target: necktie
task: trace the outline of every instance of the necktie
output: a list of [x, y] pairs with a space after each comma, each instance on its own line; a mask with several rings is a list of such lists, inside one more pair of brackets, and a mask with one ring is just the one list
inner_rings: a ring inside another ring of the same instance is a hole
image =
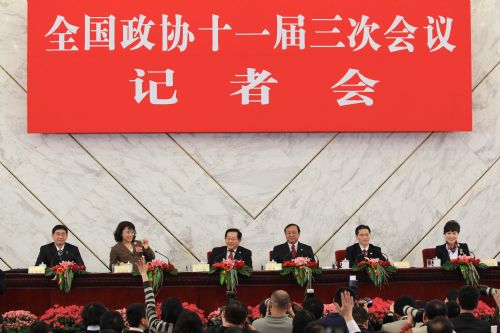
[[292, 244], [291, 249], [291, 256], [292, 258], [296, 258], [297, 253], [296, 250], [295, 246], [296, 245]]
[[364, 249], [363, 248], [362, 253], [363, 258], [367, 257], [367, 251], [368, 250]]
[[57, 250], [57, 253], [59, 257], [62, 257], [63, 253], [63, 250]]
[[229, 250], [230, 253], [228, 259], [234, 260], [234, 250]]

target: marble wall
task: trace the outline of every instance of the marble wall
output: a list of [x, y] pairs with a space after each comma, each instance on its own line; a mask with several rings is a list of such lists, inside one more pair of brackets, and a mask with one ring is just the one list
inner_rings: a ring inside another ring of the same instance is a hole
[[26, 135], [27, 76], [26, 71], [26, 0], [0, 0], [0, 128], [0, 269], [24, 267], [34, 262], [39, 246], [50, 240], [50, 228], [61, 222], [71, 230], [69, 241], [79, 246], [89, 270], [99, 272], [107, 271], [109, 249], [114, 243], [112, 233], [119, 220], [131, 220], [137, 225], [138, 237], [148, 237], [154, 249], [167, 254], [180, 269], [205, 258], [207, 249], [223, 243], [223, 231], [229, 227], [239, 227], [244, 233], [242, 245], [253, 249], [256, 268], [264, 263], [272, 245], [283, 241], [282, 227], [291, 222], [301, 224], [303, 241], [312, 245], [324, 266], [332, 263], [334, 251], [354, 242], [354, 227], [361, 223], [372, 226], [373, 239], [394, 260], [407, 259], [415, 266], [422, 266], [421, 250], [442, 242], [442, 226], [448, 219], [458, 219], [463, 226], [462, 238], [479, 257], [500, 257], [500, 0], [472, 0], [473, 90], [473, 133], [370, 133], [266, 134], [37, 135]]

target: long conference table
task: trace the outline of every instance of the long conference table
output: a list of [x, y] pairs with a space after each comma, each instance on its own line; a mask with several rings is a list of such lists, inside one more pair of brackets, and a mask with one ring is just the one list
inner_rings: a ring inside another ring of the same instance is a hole
[[[55, 281], [42, 275], [31, 275], [24, 273], [6, 272], [6, 291], [0, 298], [0, 308], [1, 312], [24, 309], [39, 315], [55, 304], [64, 305], [76, 304], [81, 305], [94, 301], [100, 301], [111, 309], [117, 309], [136, 302], [144, 302], [144, 298], [141, 277], [129, 274], [91, 273], [75, 277], [71, 291], [67, 294], [58, 290]], [[393, 300], [404, 294], [410, 294], [417, 299], [428, 300], [437, 298], [444, 299], [447, 291], [464, 285], [464, 281], [459, 271], [445, 271], [440, 268], [411, 268], [400, 269], [392, 277], [388, 285], [381, 290], [373, 285], [364, 272], [354, 272], [350, 270], [324, 270], [322, 274], [316, 276], [313, 285], [315, 295], [327, 303], [331, 303], [335, 289], [347, 285], [351, 275], [355, 275], [358, 281], [359, 297], [380, 297]], [[165, 274], [162, 288], [157, 297], [157, 302], [171, 296], [190, 303], [194, 303], [199, 307], [209, 312], [224, 304], [226, 300], [225, 286], [219, 285], [218, 274], [182, 272], [175, 276]], [[300, 302], [304, 298], [305, 289], [297, 285], [291, 275], [281, 276], [279, 271], [254, 271], [251, 277], [240, 277], [237, 292], [237, 298], [248, 305], [254, 306], [267, 297], [276, 289], [284, 289], [290, 293], [292, 300]], [[500, 267], [490, 267], [480, 271], [480, 283], [496, 288], [500, 288]], [[490, 305], [494, 304], [491, 297], [481, 298]]]

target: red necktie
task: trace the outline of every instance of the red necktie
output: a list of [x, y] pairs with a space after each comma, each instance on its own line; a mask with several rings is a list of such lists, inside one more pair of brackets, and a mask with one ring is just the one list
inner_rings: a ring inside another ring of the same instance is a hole
[[234, 250], [229, 250], [230, 253], [228, 259], [234, 260]]
[[296, 250], [295, 246], [296, 245], [292, 244], [291, 249], [291, 256], [292, 258], [296, 258], [297, 253]]

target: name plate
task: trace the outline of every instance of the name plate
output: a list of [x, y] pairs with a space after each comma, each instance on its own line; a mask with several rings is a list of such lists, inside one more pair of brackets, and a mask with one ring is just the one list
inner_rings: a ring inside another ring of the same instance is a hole
[[270, 271], [277, 271], [282, 269], [282, 265], [281, 263], [269, 262], [270, 263], [266, 263], [264, 269]]
[[28, 269], [28, 274], [45, 274], [46, 269], [46, 265], [40, 265], [38, 266], [29, 266]]
[[132, 273], [133, 269], [133, 265], [131, 264], [126, 264], [122, 265], [114, 265], [113, 268], [113, 273]]
[[210, 270], [210, 265], [205, 263], [201, 263], [197, 264], [193, 264], [192, 267], [192, 272], [209, 272]]
[[481, 259], [481, 263], [482, 263], [490, 267], [494, 267], [498, 265], [498, 263], [496, 259], [490, 258], [488, 259]]
[[393, 265], [398, 269], [403, 268], [410, 268], [410, 263], [407, 261], [397, 261], [396, 263], [395, 261]]

